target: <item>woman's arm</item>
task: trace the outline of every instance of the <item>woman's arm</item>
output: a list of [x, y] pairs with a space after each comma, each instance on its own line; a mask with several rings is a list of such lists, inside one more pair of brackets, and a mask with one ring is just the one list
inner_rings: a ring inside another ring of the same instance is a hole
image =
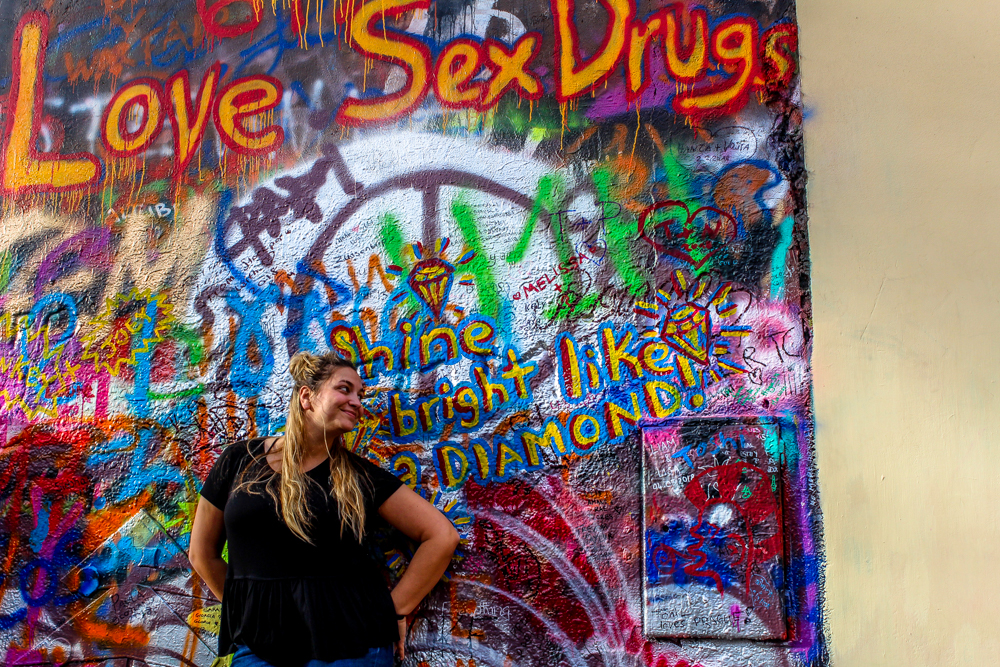
[[449, 520], [436, 508], [406, 486], [402, 486], [380, 506], [379, 513], [385, 520], [419, 545], [404, 574], [391, 593], [397, 614], [406, 615], [413, 611], [424, 597], [440, 579], [447, 567], [459, 541], [459, 535]]
[[217, 599], [222, 600], [227, 566], [221, 555], [225, 541], [225, 529], [222, 512], [203, 497], [200, 497], [191, 533], [189, 559], [195, 571], [207, 584]]

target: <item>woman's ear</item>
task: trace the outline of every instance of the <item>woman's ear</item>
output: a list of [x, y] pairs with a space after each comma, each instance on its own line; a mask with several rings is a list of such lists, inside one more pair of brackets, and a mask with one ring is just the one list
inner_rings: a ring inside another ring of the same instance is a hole
[[307, 411], [312, 409], [311, 402], [312, 392], [310, 388], [306, 386], [301, 386], [299, 392], [299, 399], [301, 408]]

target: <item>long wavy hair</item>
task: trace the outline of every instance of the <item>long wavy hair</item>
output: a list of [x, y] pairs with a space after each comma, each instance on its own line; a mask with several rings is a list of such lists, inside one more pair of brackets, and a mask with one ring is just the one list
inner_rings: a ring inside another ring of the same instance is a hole
[[[307, 386], [313, 393], [340, 368], [357, 369], [354, 363], [332, 352], [320, 356], [305, 352], [298, 352], [290, 360], [289, 371], [295, 383], [291, 393], [285, 427], [280, 474], [270, 475], [265, 487], [279, 508], [283, 521], [296, 536], [310, 544], [314, 544], [310, 534], [312, 519], [306, 503], [308, 485], [317, 483], [303, 471], [305, 416], [300, 401], [300, 389]], [[340, 515], [340, 534], [342, 538], [346, 527], [350, 530], [359, 542], [364, 538], [366, 514], [360, 476], [351, 461], [341, 436], [331, 443], [324, 429], [324, 444], [328, 452], [331, 484], [330, 494], [338, 504]], [[269, 467], [264, 460], [265, 472]]]

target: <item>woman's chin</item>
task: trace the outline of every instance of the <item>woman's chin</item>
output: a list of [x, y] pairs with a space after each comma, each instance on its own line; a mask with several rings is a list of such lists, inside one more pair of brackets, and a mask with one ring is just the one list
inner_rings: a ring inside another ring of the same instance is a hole
[[355, 429], [359, 420], [346, 418], [338, 420], [335, 427], [338, 432], [338, 435], [342, 435]]

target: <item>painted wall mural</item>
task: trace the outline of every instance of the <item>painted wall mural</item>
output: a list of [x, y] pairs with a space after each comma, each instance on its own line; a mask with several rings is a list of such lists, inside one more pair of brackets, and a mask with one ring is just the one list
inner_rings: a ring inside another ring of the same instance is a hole
[[[447, 576], [422, 606], [410, 630], [407, 665], [425, 667], [825, 665], [821, 530], [812, 447], [809, 275], [794, 4], [787, 0], [646, 1], [500, 0], [0, 0], [0, 196], [0, 652], [6, 665], [208, 665], [215, 657], [219, 604], [191, 571], [185, 555], [199, 485], [228, 442], [281, 430], [290, 385], [287, 362], [297, 350], [335, 350], [356, 360], [371, 393], [350, 447], [386, 468], [441, 509], [458, 528], [463, 542]], [[386, 529], [373, 544], [390, 578], [400, 576], [410, 545]]]

